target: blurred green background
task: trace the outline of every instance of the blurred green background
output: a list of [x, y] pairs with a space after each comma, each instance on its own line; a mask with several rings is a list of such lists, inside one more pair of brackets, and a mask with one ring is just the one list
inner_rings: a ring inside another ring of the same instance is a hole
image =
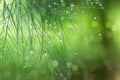
[[120, 64], [119, 60], [120, 54], [120, 36], [119, 38], [120, 32], [120, 1], [118, 0], [61, 0], [0, 0], [0, 80], [119, 80], [120, 72]]

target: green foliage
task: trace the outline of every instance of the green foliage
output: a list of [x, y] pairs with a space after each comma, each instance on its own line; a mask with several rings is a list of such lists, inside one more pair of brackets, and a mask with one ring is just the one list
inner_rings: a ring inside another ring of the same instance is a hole
[[104, 65], [104, 59], [106, 59], [106, 53], [107, 53], [104, 48], [103, 40], [102, 27], [103, 27], [101, 13], [102, 12], [104, 8], [99, 0], [2, 0], [4, 1], [0, 1], [1, 2], [0, 7], [1, 7], [2, 4], [2, 8], [0, 8], [0, 76], [0, 80], [67, 80], [67, 79], [71, 80], [76, 79], [74, 80], [79, 80], [88, 79], [83, 77], [85, 75], [95, 71], [95, 70], [103, 65]]

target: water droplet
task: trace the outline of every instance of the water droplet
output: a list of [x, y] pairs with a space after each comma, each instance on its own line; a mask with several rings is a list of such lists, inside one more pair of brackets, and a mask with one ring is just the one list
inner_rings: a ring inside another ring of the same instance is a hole
[[74, 54], [75, 55], [77, 55], [76, 51]]
[[75, 32], [80, 33], [80, 31], [78, 30]]
[[101, 33], [98, 34], [101, 38], [102, 34]]
[[34, 0], [34, 4], [35, 3], [37, 2]]
[[7, 50], [5, 49], [4, 47], [3, 51]]
[[48, 5], [49, 8], [51, 8], [51, 5]]
[[46, 23], [49, 21], [45, 20]]
[[119, 28], [115, 25], [112, 26], [112, 31], [117, 31], [118, 29]]
[[63, 1], [61, 5], [63, 7], [66, 5]]
[[52, 26], [50, 23], [48, 26]]
[[19, 4], [18, 7], [19, 8], [22, 6]]
[[70, 4], [71, 9], [72, 8], [76, 6], [72, 3], [73, 4]]
[[63, 1], [65, 0], [60, 0], [61, 3], [65, 2]]
[[51, 41], [48, 41], [48, 45], [50, 42]]
[[89, 4], [87, 1], [86, 4]]
[[64, 20], [64, 16], [61, 16], [61, 20]]
[[52, 4], [57, 5], [57, 3], [55, 2]]
[[72, 69], [73, 71], [77, 71], [78, 70], [78, 66], [76, 65], [72, 65]]
[[26, 65], [24, 65], [23, 67], [25, 70], [26, 66]]
[[61, 34], [62, 33], [58, 32], [57, 35], [60, 36]]
[[102, 6], [102, 4], [99, 4], [99, 6]]
[[93, 2], [90, 3], [93, 5]]
[[62, 44], [63, 40], [62, 39], [59, 40]]
[[91, 25], [94, 27], [96, 27], [98, 23], [97, 21], [92, 21]]
[[98, 2], [95, 2], [95, 4], [98, 4]]
[[69, 12], [70, 11], [66, 11], [67, 15]]
[[30, 50], [30, 54], [33, 54], [34, 52], [34, 50]]
[[82, 14], [86, 13], [84, 12], [86, 11], [82, 11]]
[[94, 17], [94, 21], [95, 20], [98, 18]]
[[67, 68], [71, 68], [72, 67], [72, 63], [71, 62], [67, 62], [67, 64], [66, 62]]
[[51, 32], [47, 31], [46, 30], [46, 34], [49, 34]]
[[53, 66], [56, 67], [59, 65], [58, 61], [56, 60], [55, 59], [52, 63]]
[[44, 56], [47, 56], [47, 53], [45, 51]]

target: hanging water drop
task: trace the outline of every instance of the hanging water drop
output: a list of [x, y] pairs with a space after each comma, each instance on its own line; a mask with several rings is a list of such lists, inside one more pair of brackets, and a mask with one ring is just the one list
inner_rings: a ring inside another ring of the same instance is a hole
[[71, 62], [67, 62], [67, 64], [66, 62], [67, 68], [71, 68], [72, 67], [72, 63]]
[[52, 63], [53, 67], [57, 67], [59, 64], [57, 60], [54, 60]]
[[33, 54], [34, 52], [34, 50], [32, 48], [30, 51], [30, 54]]
[[73, 71], [77, 71], [78, 70], [78, 66], [76, 65], [72, 65], [72, 69]]

